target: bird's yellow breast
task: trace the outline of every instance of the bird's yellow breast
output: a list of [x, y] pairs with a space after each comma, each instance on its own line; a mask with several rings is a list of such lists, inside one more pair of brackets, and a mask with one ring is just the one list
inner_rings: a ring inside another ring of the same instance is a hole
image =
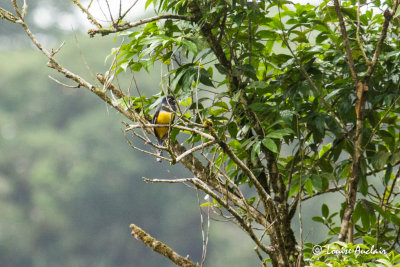
[[[157, 118], [156, 123], [159, 124], [169, 124], [170, 122], [173, 118], [173, 113], [170, 112], [160, 111]], [[159, 137], [160, 138], [162, 139], [168, 131], [168, 127], [158, 127], [154, 129], [156, 130]]]
[[170, 112], [160, 111], [158, 115], [156, 123], [159, 124], [169, 124], [172, 118], [172, 115], [174, 115]]

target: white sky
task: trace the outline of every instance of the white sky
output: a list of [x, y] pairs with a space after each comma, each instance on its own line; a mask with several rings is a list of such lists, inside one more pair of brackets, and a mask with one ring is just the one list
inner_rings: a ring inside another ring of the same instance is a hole
[[[43, 29], [51, 28], [55, 26], [63, 30], [70, 31], [80, 29], [86, 30], [93, 27], [82, 12], [76, 7], [73, 13], [67, 12], [61, 12], [50, 6], [46, 6], [41, 8], [37, 8], [34, 12], [33, 17], [36, 24]], [[105, 0], [94, 0], [90, 11], [101, 24], [107, 24], [106, 22], [110, 21], [108, 8]], [[145, 6], [146, 0], [137, 0], [137, 4], [132, 9], [129, 13], [131, 16], [127, 18], [131, 20], [142, 16], [145, 12]], [[111, 12], [114, 14], [114, 18], [118, 16], [119, 6], [120, 1], [116, 0], [109, 0]], [[309, 3], [314, 4], [319, 4], [323, 0], [291, 0], [295, 3], [300, 3], [305, 4]], [[126, 10], [135, 0], [121, 0], [122, 10]], [[86, 0], [81, 3], [86, 7], [90, 1]], [[151, 10], [150, 6], [147, 10]], [[100, 2], [101, 8], [99, 5]]]
[[[88, 20], [85, 14], [80, 11], [78, 7], [75, 7], [74, 12], [61, 12], [50, 6], [46, 6], [41, 8], [37, 8], [33, 14], [35, 23], [42, 28], [47, 29], [56, 26], [61, 29], [68, 31], [80, 29], [87, 30], [94, 27]], [[110, 20], [108, 7], [105, 0], [93, 0], [92, 5], [89, 11], [102, 25], [108, 25]], [[118, 17], [121, 2], [122, 13], [130, 7], [135, 0], [108, 0], [111, 12], [115, 18]], [[146, 13], [145, 6], [146, 0], [136, 0], [136, 5], [131, 10], [128, 15], [127, 19], [132, 21], [142, 16]], [[323, 0], [292, 0], [293, 3], [320, 5]], [[90, 1], [88, 0], [81, 0], [83, 6], [87, 7]], [[146, 11], [151, 11], [153, 7], [149, 6]], [[266, 0], [259, 0], [264, 1]]]
[[[63, 30], [69, 31], [73, 29], [83, 28], [86, 30], [94, 27], [88, 20], [85, 14], [77, 7], [74, 8], [74, 12], [61, 12], [50, 6], [45, 6], [41, 8], [38, 8], [34, 11], [33, 18], [36, 24], [40, 27], [46, 29], [56, 26]], [[108, 8], [105, 1], [101, 0], [101, 1], [93, 1], [91, 8], [89, 10], [92, 15], [102, 24], [106, 25], [110, 20]], [[146, 0], [138, 0], [136, 4], [129, 13], [127, 19], [134, 19], [142, 16], [145, 12], [145, 6]], [[114, 19], [118, 17], [119, 10], [120, 6], [119, 5], [120, 1], [110, 0], [110, 9]], [[134, 0], [121, 0], [122, 13], [130, 7]], [[82, 1], [83, 6], [87, 7], [89, 1]], [[150, 6], [147, 10], [151, 10]]]

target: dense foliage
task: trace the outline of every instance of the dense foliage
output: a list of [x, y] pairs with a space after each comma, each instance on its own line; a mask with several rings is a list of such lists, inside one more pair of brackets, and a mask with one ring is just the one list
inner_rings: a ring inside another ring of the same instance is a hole
[[[196, 178], [178, 179], [172, 182], [186, 182], [207, 193], [212, 200], [203, 204], [222, 216], [238, 224], [256, 244], [256, 251], [261, 263], [271, 262], [275, 266], [287, 266], [330, 263], [334, 259], [343, 259], [342, 264], [360, 264], [364, 262], [378, 262], [388, 265], [399, 262], [400, 206], [398, 201], [400, 168], [399, 125], [400, 48], [399, 35], [399, 1], [321, 1], [321, 5], [297, 4], [287, 1], [246, 1], [148, 0], [146, 6], [154, 6], [157, 16], [134, 23], [127, 22], [122, 11], [117, 19], [112, 19], [111, 27], [104, 27], [83, 7], [78, 5], [97, 28], [89, 31], [89, 35], [118, 33], [123, 37], [124, 43], [113, 50], [113, 64], [102, 81], [104, 88], [96, 87], [69, 73], [49, 54], [50, 66], [97, 95], [133, 122], [126, 130], [133, 133], [131, 146], [154, 156], [153, 148], [164, 149], [169, 155], [165, 160], [173, 164], [182, 163]], [[166, 94], [173, 94], [181, 104], [166, 147], [160, 147], [151, 142], [151, 112]], [[162, 93], [151, 97], [138, 87], [136, 95], [126, 94], [111, 84], [119, 77], [130, 76], [143, 69], [148, 71], [159, 61], [162, 65]], [[303, 201], [314, 201], [314, 206], [321, 206], [322, 217], [316, 212], [313, 220], [329, 228], [329, 235], [319, 243], [323, 253], [315, 253], [315, 246], [303, 242], [301, 209]], [[348, 248], [355, 249], [358, 244], [366, 250], [375, 248], [382, 252], [367, 256], [344, 253], [332, 256], [329, 252], [329, 247], [339, 250]], [[314, 197], [334, 192], [343, 204], [340, 210], [330, 211], [325, 203], [319, 203]], [[296, 213], [300, 221], [300, 235], [296, 237], [290, 225]], [[183, 266], [195, 266], [189, 259], [177, 256], [172, 261]], [[136, 146], [140, 140], [147, 144], [146, 152]]]
[[[325, 192], [343, 191], [355, 165], [353, 159], [355, 146], [360, 145], [358, 190], [361, 194], [355, 205], [352, 220], [355, 230], [351, 240], [392, 250], [398, 247], [398, 235], [400, 228], [399, 203], [396, 199], [399, 172], [397, 167], [400, 162], [398, 105], [399, 93], [399, 20], [392, 19], [386, 38], [381, 45], [378, 57], [374, 58], [383, 30], [385, 18], [384, 9], [394, 13], [398, 3], [376, 1], [369, 3], [343, 2], [340, 10], [344, 20], [354, 66], [350, 66], [343, 37], [335, 7], [325, 1], [317, 7], [309, 4], [293, 4], [288, 1], [210, 1], [206, 2], [184, 1], [154, 1], [157, 13], [169, 12], [183, 16], [177, 20], [153, 21], [133, 32], [126, 33], [130, 40], [119, 48], [117, 72], [128, 69], [138, 71], [159, 61], [166, 65], [168, 71], [165, 75], [169, 92], [182, 99], [185, 109], [182, 115], [199, 124], [211, 120], [216, 133], [252, 171], [268, 193], [272, 192], [276, 201], [289, 204], [286, 216], [292, 217], [300, 198], [307, 199]], [[249, 177], [221, 147], [209, 149], [217, 166], [222, 166], [227, 176], [237, 184], [251, 184]], [[352, 70], [356, 71], [357, 81], [365, 82], [367, 89], [363, 118], [362, 141], [356, 144], [357, 93]], [[324, 203], [322, 216], [315, 216], [314, 220], [329, 227], [329, 235], [321, 244], [325, 244], [336, 238], [340, 230], [337, 218], [343, 218], [346, 201], [341, 210], [330, 214]], [[192, 133], [185, 141], [190, 144], [198, 142], [201, 136]], [[370, 70], [373, 59], [378, 61], [374, 70]], [[252, 204], [256, 198], [252, 195], [247, 201]], [[276, 173], [271, 172], [271, 166], [276, 163]], [[136, 106], [141, 103], [132, 97]]]

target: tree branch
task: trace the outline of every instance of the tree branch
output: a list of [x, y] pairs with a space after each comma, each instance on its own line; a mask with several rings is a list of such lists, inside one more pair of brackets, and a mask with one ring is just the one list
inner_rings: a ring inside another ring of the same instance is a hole
[[[385, 19], [383, 24], [382, 29], [381, 35], [375, 50], [371, 63], [368, 67], [367, 72], [367, 80], [366, 78], [367, 82], [372, 75], [382, 48], [383, 43], [386, 38], [390, 20], [393, 18], [394, 13], [393, 13], [388, 9], [386, 9], [384, 13], [384, 17]], [[395, 11], [398, 7], [398, 3], [395, 8]]]
[[179, 266], [186, 267], [198, 267], [199, 265], [197, 262], [196, 264], [189, 260], [189, 256], [185, 257], [181, 256], [172, 249], [160, 241], [157, 240], [139, 227], [134, 224], [131, 224], [130, 227], [132, 231], [132, 236], [138, 240], [142, 242], [156, 252], [171, 260], [175, 264]]
[[216, 143], [215, 139], [210, 141], [206, 143], [203, 143], [199, 145], [188, 150], [182, 154], [178, 156], [175, 160], [178, 162], [185, 157], [190, 154], [194, 153], [194, 152], [204, 148], [212, 145]]
[[349, 41], [344, 21], [341, 10], [340, 5], [338, 0], [334, 0], [334, 4], [336, 13], [338, 17], [342, 36], [345, 49], [348, 63], [351, 75], [356, 85], [358, 83], [358, 79], [356, 70]]
[[[357, 198], [357, 189], [361, 173], [361, 160], [364, 150], [361, 146], [362, 144], [364, 125], [364, 117], [366, 100], [366, 96], [368, 89], [368, 82], [373, 73], [375, 65], [377, 64], [377, 60], [380, 54], [383, 43], [386, 38], [389, 23], [393, 16], [393, 13], [386, 9], [384, 13], [385, 20], [382, 29], [381, 35], [375, 50], [373, 58], [367, 69], [367, 76], [364, 82], [359, 82], [355, 73], [355, 69], [350, 47], [345, 27], [338, 0], [334, 0], [335, 9], [338, 16], [347, 55], [349, 67], [356, 85], [357, 98], [355, 106], [356, 116], [356, 132], [354, 138], [354, 150], [353, 157], [352, 176], [349, 178], [346, 193], [346, 206], [343, 215], [339, 236], [339, 241], [345, 241], [348, 233], [352, 233], [351, 228], [349, 232], [349, 227], [351, 227], [351, 218]], [[396, 3], [395, 10], [398, 8], [398, 3]], [[353, 236], [348, 236], [350, 240]]]
[[211, 126], [206, 127], [208, 130], [215, 139], [215, 140], [223, 150], [243, 171], [249, 178], [251, 181], [255, 186], [259, 194], [259, 196], [263, 198], [263, 202], [267, 208], [267, 202], [272, 202], [272, 198], [271, 197], [265, 190], [257, 179], [254, 175], [253, 173], [244, 162], [240, 160], [227, 144], [219, 138], [214, 130]]
[[143, 124], [141, 125], [129, 125], [129, 127], [125, 129], [125, 131], [129, 131], [138, 128], [146, 128], [165, 127], [170, 127], [175, 128], [180, 130], [192, 132], [198, 134], [203, 137], [211, 140], [215, 140], [214, 137], [206, 133], [200, 131], [196, 129], [178, 125], [160, 124]]
[[3, 19], [7, 20], [14, 23], [18, 23], [18, 21], [19, 19], [14, 15], [10, 12], [2, 8], [0, 8], [0, 18]]
[[176, 19], [181, 20], [192, 21], [193, 19], [192, 17], [181, 15], [169, 14], [165, 14], [141, 20], [133, 23], [128, 23], [116, 25], [113, 25], [110, 29], [102, 28], [103, 27], [96, 29], [90, 29], [88, 30], [88, 34], [92, 37], [97, 34], [101, 34], [103, 36], [113, 33], [124, 31], [147, 23], [163, 19]]

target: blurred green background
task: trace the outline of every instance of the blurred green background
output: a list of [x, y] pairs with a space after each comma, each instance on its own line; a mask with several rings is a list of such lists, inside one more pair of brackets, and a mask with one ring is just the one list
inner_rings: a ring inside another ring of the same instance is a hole
[[[171, 184], [149, 184], [142, 181], [142, 177], [157, 178], [192, 177], [180, 166], [170, 166], [166, 163], [159, 164], [151, 157], [135, 151], [129, 147], [121, 130], [123, 118], [94, 95], [82, 88], [65, 88], [51, 80], [48, 74], [71, 84], [46, 66], [46, 58], [32, 46], [20, 27], [0, 20], [0, 267], [91, 266], [175, 266], [165, 258], [153, 252], [131, 236], [129, 226], [133, 222], [183, 255], [189, 255], [195, 261], [201, 261], [202, 244], [199, 207], [195, 191], [183, 185]], [[62, 41], [67, 41], [57, 58], [67, 68], [94, 82], [80, 55], [82, 52], [93, 73], [107, 71], [110, 62], [105, 63], [105, 58], [117, 44], [112, 38], [97, 37], [92, 40], [78, 28], [73, 31], [63, 31], [69, 26], [55, 23], [56, 18], [78, 13], [68, 1], [43, 1], [29, 2], [28, 21], [37, 37], [48, 49], [57, 48]], [[258, 266], [256, 254], [252, 251], [253, 245], [236, 225], [212, 221], [206, 266]], [[160, 72], [154, 71], [150, 74], [144, 73], [135, 76], [140, 89], [148, 96], [159, 92]], [[12, 10], [8, 1], [3, 1], [0, 6]], [[200, 193], [200, 201], [205, 196]], [[129, 84], [128, 80], [120, 84]]]

